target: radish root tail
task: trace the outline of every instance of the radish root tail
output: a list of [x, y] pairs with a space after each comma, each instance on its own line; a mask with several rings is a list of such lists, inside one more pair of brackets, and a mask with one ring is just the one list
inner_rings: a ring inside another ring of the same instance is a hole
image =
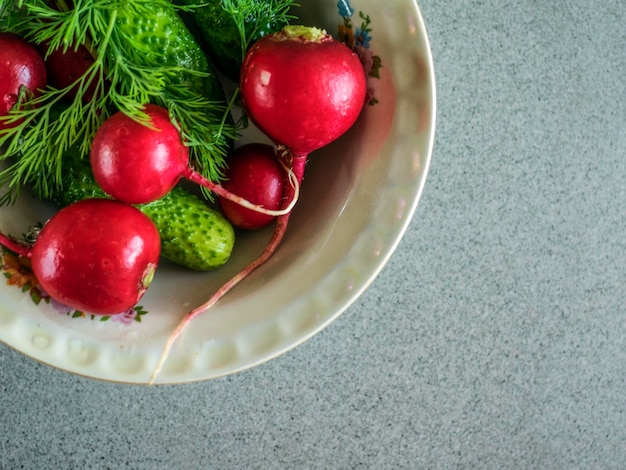
[[[212, 307], [225, 295], [240, 282], [256, 269], [269, 260], [280, 244], [284, 236], [291, 213], [291, 210], [277, 218], [272, 237], [259, 257], [244, 268], [218, 289], [206, 302], [187, 313], [168, 338], [161, 355], [153, 371], [149, 381], [150, 386], [154, 384], [168, 357], [175, 342], [192, 320]], [[286, 199], [290, 201], [285, 207], [292, 207], [297, 197], [304, 172], [307, 156], [293, 157], [287, 150], [279, 148], [278, 156], [281, 164], [288, 172], [291, 184]]]

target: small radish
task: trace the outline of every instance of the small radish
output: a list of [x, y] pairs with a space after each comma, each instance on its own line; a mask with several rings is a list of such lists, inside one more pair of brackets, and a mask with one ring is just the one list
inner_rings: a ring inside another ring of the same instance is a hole
[[[7, 116], [17, 103], [23, 90], [28, 90], [31, 96], [26, 98], [37, 96], [47, 83], [47, 75], [44, 60], [36, 48], [18, 36], [8, 32], [0, 32], [0, 116]], [[12, 120], [0, 119], [0, 131], [17, 126], [22, 120]]]
[[[280, 157], [291, 169], [299, 184], [302, 180], [308, 155], [335, 140], [343, 134], [355, 123], [365, 103], [367, 90], [365, 73], [359, 58], [344, 44], [334, 39], [323, 30], [302, 26], [287, 26], [280, 32], [268, 35], [256, 42], [247, 53], [242, 66], [240, 80], [241, 99], [245, 110], [251, 121], [275, 143]], [[154, 382], [176, 339], [193, 319], [211, 307], [229, 291], [270, 258], [278, 247], [284, 236], [291, 212], [277, 218], [272, 238], [261, 255], [217, 290], [209, 300], [187, 314], [168, 338], [161, 357], [154, 370], [150, 382]], [[291, 200], [294, 188], [288, 184], [285, 193], [285, 201]]]
[[95, 179], [105, 192], [116, 199], [132, 204], [148, 203], [163, 198], [183, 177], [209, 189], [218, 195], [251, 209], [268, 215], [275, 216], [286, 213], [288, 208], [276, 211], [263, 208], [227, 191], [221, 186], [209, 180], [193, 169], [189, 162], [189, 151], [182, 141], [179, 130], [172, 122], [167, 109], [153, 104], [146, 104], [144, 111], [149, 119], [149, 123], [138, 122], [122, 112], [115, 113], [100, 126], [93, 140], [90, 155], [91, 164]]
[[[68, 91], [67, 98], [74, 99], [79, 91], [79, 86], [77, 82], [86, 74], [96, 61], [87, 48], [82, 44], [75, 47], [71, 47], [64, 51], [62, 47], [52, 50], [47, 46], [42, 46], [41, 49], [43, 51], [48, 75], [49, 84], [58, 89], [62, 89], [75, 85]], [[82, 101], [86, 103], [92, 100], [97, 89], [98, 85], [98, 78], [94, 76], [81, 96]]]
[[[225, 189], [254, 203], [273, 210], [279, 210], [287, 182], [285, 176], [285, 172], [275, 154], [274, 146], [260, 143], [252, 143], [241, 146], [228, 157], [224, 181], [222, 185]], [[222, 212], [233, 225], [244, 229], [253, 230], [261, 228], [272, 222], [276, 218], [271, 216], [252, 211], [222, 197], [217, 197]]]
[[52, 298], [73, 309], [100, 315], [112, 315], [124, 312], [135, 306], [150, 285], [157, 267], [160, 253], [160, 237], [154, 223], [144, 214], [132, 206], [109, 199], [85, 199], [60, 209], [43, 227], [32, 246], [25, 246], [0, 233], [0, 243], [17, 254], [30, 259], [34, 274], [41, 286]]

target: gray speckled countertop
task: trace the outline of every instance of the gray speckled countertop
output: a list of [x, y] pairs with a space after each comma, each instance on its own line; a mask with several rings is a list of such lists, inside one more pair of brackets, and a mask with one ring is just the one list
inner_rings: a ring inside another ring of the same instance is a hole
[[0, 344], [0, 468], [346, 468], [622, 468], [626, 459], [626, 7], [621, 0], [420, 1], [437, 67], [438, 118], [434, 156], [423, 196], [407, 234], [386, 268], [361, 298], [327, 329], [295, 350], [250, 371], [204, 383], [153, 388], [115, 385], [76, 377], [39, 364]]

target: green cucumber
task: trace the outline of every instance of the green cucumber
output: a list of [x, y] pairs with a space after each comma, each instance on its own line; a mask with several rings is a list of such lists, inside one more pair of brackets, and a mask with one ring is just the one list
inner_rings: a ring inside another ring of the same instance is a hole
[[[179, 187], [175, 187], [168, 195], [158, 201], [136, 206], [154, 221], [161, 237], [161, 253], [163, 258], [185, 267], [198, 271], [205, 271], [217, 269], [227, 262], [234, 246], [235, 234], [232, 226], [221, 213], [207, 206], [203, 200]], [[66, 155], [66, 163], [63, 167], [62, 183], [64, 187], [53, 194], [51, 200], [61, 206], [65, 206], [82, 199], [97, 197], [108, 197], [95, 181], [88, 159], [81, 159], [79, 153], [74, 150]]]
[[[181, 14], [189, 28], [219, 70], [230, 79], [237, 83], [243, 57], [241, 36], [236, 21], [242, 22], [249, 45], [267, 34], [278, 31], [287, 24], [290, 17], [287, 13], [290, 8], [296, 5], [294, 0], [248, 0], [244, 1], [206, 0], [173, 0], [177, 5], [194, 7], [189, 14]], [[232, 3], [244, 18], [237, 19], [223, 7], [228, 3]]]
[[225, 104], [225, 94], [216, 74], [215, 68], [171, 4], [164, 2], [156, 2], [152, 5], [143, 5], [151, 14], [146, 16], [144, 11], [138, 12], [130, 3], [119, 9], [116, 24], [121, 32], [130, 39], [144, 65], [148, 66], [153, 65], [176, 67], [181, 67], [180, 72], [174, 75], [174, 82], [185, 86], [211, 101]]

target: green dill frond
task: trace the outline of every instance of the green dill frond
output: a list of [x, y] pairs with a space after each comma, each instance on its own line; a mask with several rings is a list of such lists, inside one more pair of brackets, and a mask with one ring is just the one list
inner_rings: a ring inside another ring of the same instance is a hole
[[290, 13], [293, 8], [300, 5], [292, 0], [222, 0], [221, 3], [223, 9], [232, 17], [241, 38], [241, 44], [242, 60], [253, 41], [254, 41], [265, 34], [265, 29], [268, 24], [273, 24], [288, 23], [296, 17]]
[[[190, 150], [190, 158], [194, 167], [209, 179], [216, 181], [223, 177], [224, 161], [231, 146], [227, 144], [238, 136], [238, 130], [236, 126], [226, 121], [230, 109], [222, 103], [211, 102], [200, 96], [190, 96], [187, 89], [182, 85], [169, 87], [162, 97], [160, 104], [169, 110], [174, 124], [180, 129], [183, 140]], [[206, 158], [206, 155], [218, 155], [220, 158]], [[211, 135], [213, 138], [207, 139], [207, 135]]]

